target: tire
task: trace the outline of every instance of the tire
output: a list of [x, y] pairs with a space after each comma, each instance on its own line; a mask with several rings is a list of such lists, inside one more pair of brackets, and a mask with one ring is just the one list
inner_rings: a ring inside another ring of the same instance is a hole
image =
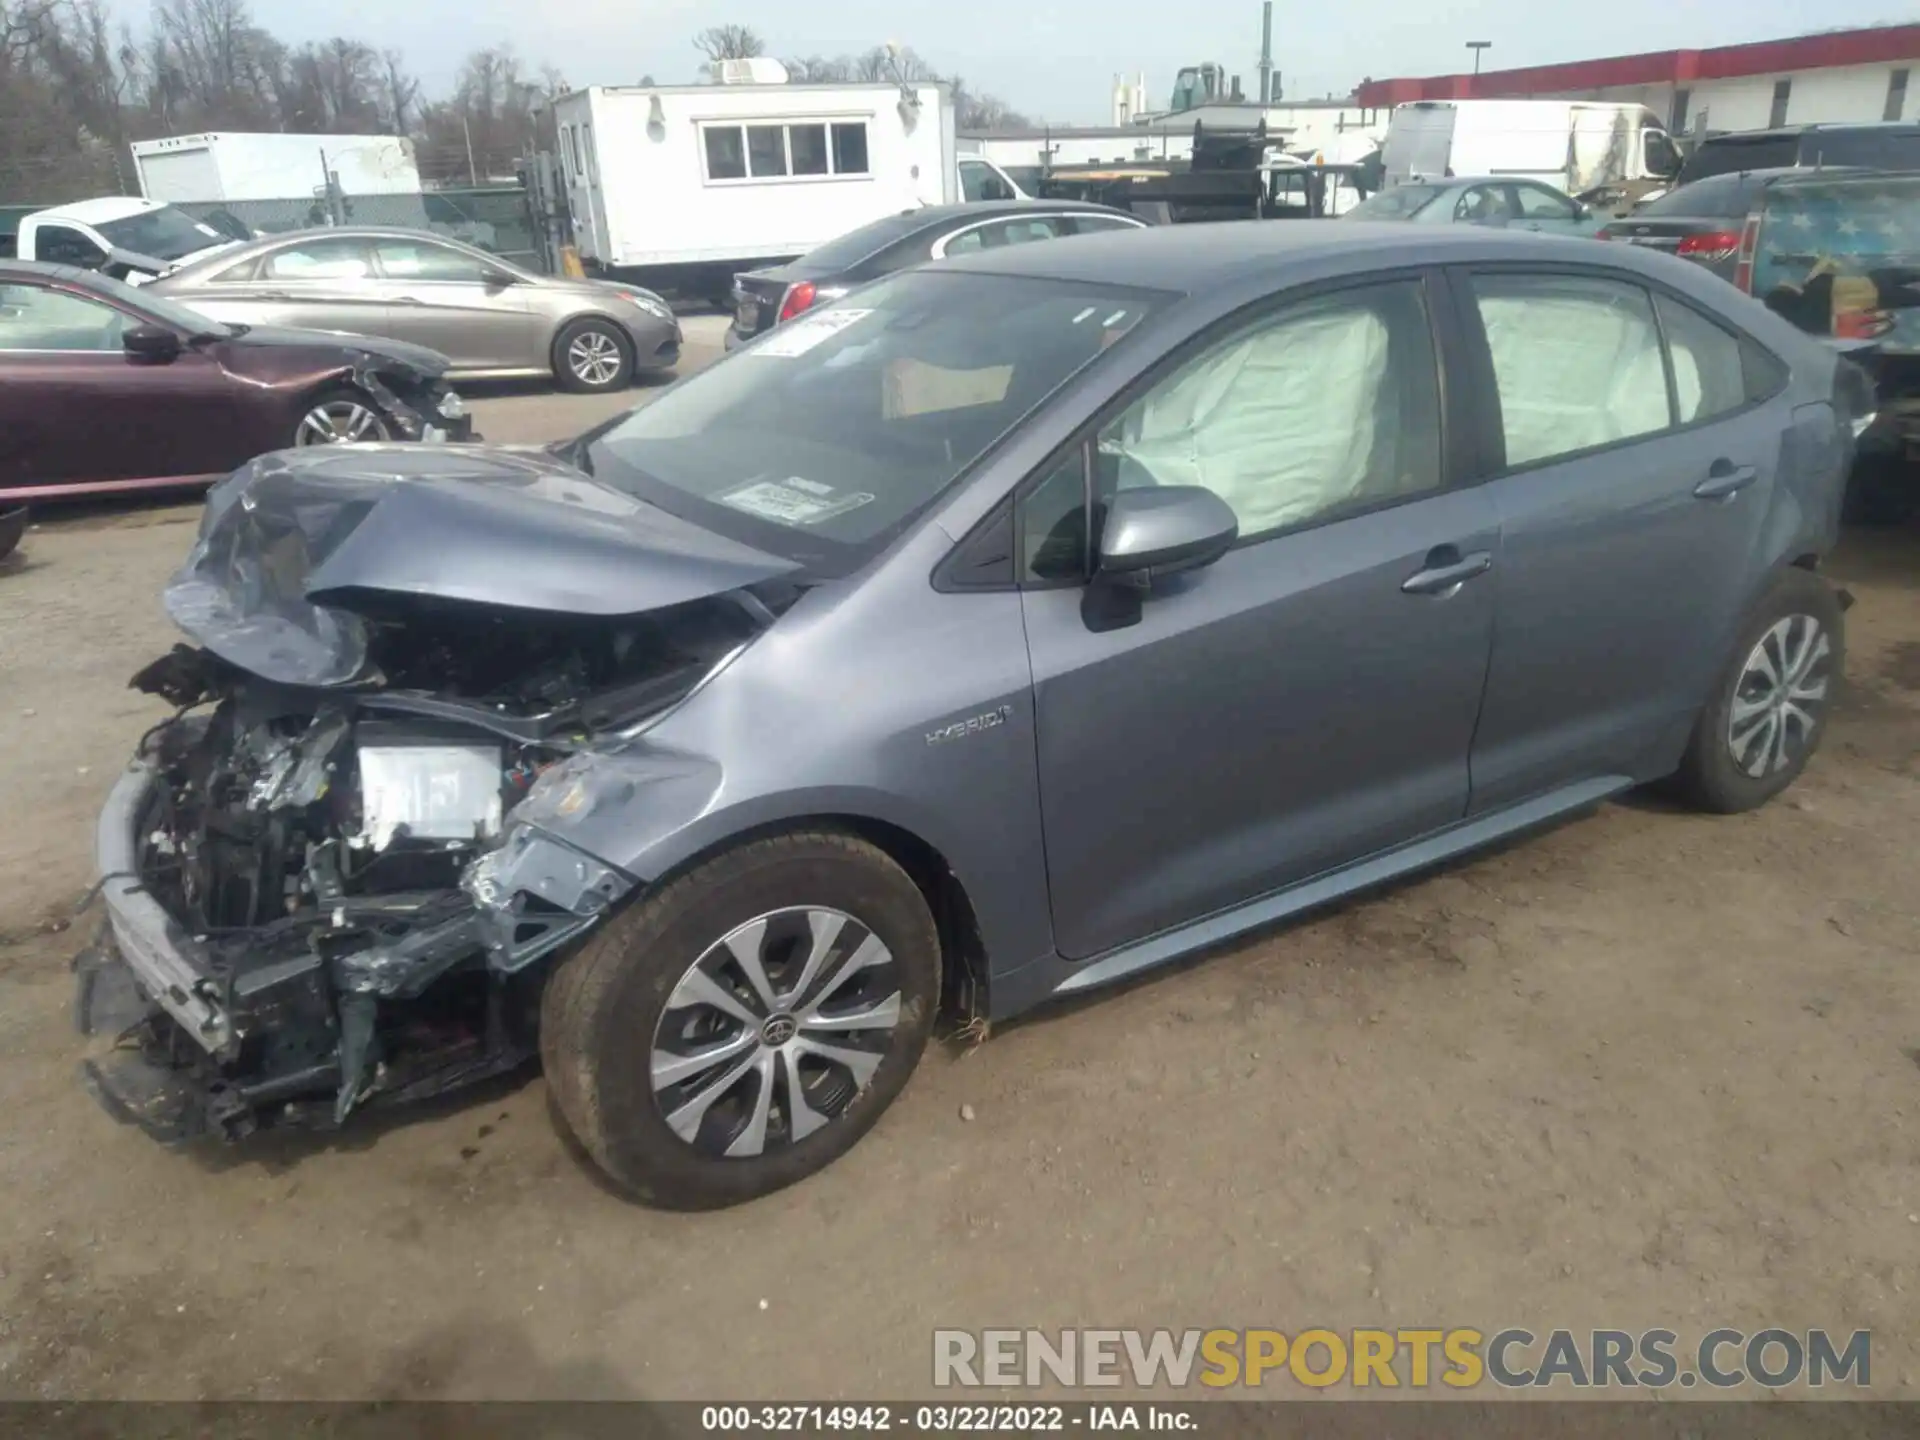
[[[1704, 811], [1727, 814], [1755, 809], [1787, 788], [1800, 774], [1824, 735], [1844, 666], [1845, 646], [1843, 610], [1831, 588], [1817, 574], [1791, 567], [1778, 577], [1749, 617], [1716, 681], [1712, 697], [1700, 714], [1673, 786], [1680, 796]], [[1767, 667], [1786, 674], [1786, 686], [1768, 681]], [[1744, 708], [1738, 733], [1734, 730], [1736, 704]], [[1782, 709], [1779, 697], [1791, 702]]]
[[374, 443], [391, 439], [390, 428], [371, 398], [359, 390], [343, 386], [324, 391], [307, 401], [289, 443], [295, 448], [334, 443]]
[[[938, 934], [921, 892], [905, 872], [879, 849], [845, 834], [808, 831], [751, 842], [700, 865], [619, 915], [555, 971], [542, 998], [541, 1053], [556, 1108], [588, 1154], [626, 1192], [647, 1203], [674, 1209], [710, 1209], [739, 1203], [805, 1179], [845, 1153], [871, 1128], [904, 1087], [926, 1047], [940, 996], [941, 966]], [[740, 954], [757, 956], [772, 1006], [759, 1001]], [[808, 1050], [817, 1041], [856, 1061], [857, 1068]], [[704, 1052], [725, 1058], [675, 1066], [675, 1057]], [[737, 1014], [706, 1002], [717, 988]], [[869, 1024], [833, 1028], [849, 1017]], [[803, 1104], [791, 1103], [796, 1078]]]
[[619, 326], [610, 321], [595, 317], [584, 317], [568, 323], [555, 338], [553, 350], [553, 367], [557, 382], [562, 388], [579, 393], [600, 393], [623, 389], [631, 383], [634, 361], [631, 342]]

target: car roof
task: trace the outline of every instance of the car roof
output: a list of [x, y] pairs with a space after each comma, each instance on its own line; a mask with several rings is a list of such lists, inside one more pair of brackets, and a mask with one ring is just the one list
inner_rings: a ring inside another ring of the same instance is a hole
[[942, 269], [1192, 293], [1227, 285], [1255, 274], [1309, 266], [1338, 257], [1363, 254], [1379, 269], [1503, 258], [1590, 262], [1608, 268], [1644, 268], [1645, 256], [1614, 253], [1616, 247], [1575, 248], [1566, 237], [1528, 232], [1516, 233], [1475, 226], [1413, 227], [1400, 223], [1341, 220], [1241, 221], [1163, 226], [1057, 239], [1043, 245], [1010, 246], [944, 259]]
[[1851, 132], [1855, 131], [1887, 133], [1900, 132], [1920, 132], [1920, 124], [1900, 121], [1881, 121], [1877, 122], [1819, 122], [1755, 130], [1728, 132], [1704, 137], [1700, 145], [1734, 145], [1795, 138], [1813, 133]]
[[59, 217], [86, 223], [102, 223], [166, 207], [162, 203], [135, 197], [103, 197], [64, 203], [46, 207], [38, 216]]

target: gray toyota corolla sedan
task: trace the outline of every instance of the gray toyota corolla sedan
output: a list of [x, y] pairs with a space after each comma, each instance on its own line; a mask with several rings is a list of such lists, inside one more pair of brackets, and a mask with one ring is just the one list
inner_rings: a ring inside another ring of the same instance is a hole
[[1756, 807], [1794, 780], [1818, 744], [1842, 666], [1844, 599], [1818, 574], [1868, 400], [1852, 367], [1709, 275], [1663, 256], [1476, 229], [1240, 224], [1096, 236], [1011, 248], [893, 276], [775, 330], [642, 408], [548, 455], [473, 447], [345, 448], [265, 456], [217, 487], [166, 606], [190, 639], [135, 678], [181, 713], [150, 732], [109, 798], [97, 835], [108, 923], [79, 966], [88, 1027], [126, 1042], [91, 1062], [94, 1089], [120, 1115], [167, 1135], [345, 1121], [541, 1058], [564, 1120], [619, 1185], [663, 1205], [725, 1205], [801, 1179], [853, 1146], [907, 1083], [940, 1012], [985, 1023], [1100, 986], [1657, 780], [1721, 813]]
[[453, 360], [453, 375], [459, 379], [553, 376], [565, 389], [605, 392], [626, 387], [635, 373], [669, 369], [678, 361], [683, 334], [667, 303], [648, 289], [612, 282], [534, 274], [487, 252], [431, 233], [398, 229], [341, 227], [279, 235], [226, 249], [151, 283], [150, 287], [219, 320], [251, 325], [292, 326], [386, 337], [436, 349]]

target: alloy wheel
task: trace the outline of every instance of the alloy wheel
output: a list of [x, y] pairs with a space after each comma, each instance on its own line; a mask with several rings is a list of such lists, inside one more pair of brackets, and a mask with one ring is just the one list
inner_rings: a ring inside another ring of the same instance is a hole
[[584, 385], [605, 386], [615, 379], [621, 369], [621, 354], [617, 342], [605, 333], [595, 330], [588, 330], [575, 337], [567, 347], [567, 361], [572, 372]]
[[341, 399], [318, 405], [303, 418], [296, 432], [296, 446], [378, 441], [386, 438], [385, 427], [371, 408], [356, 401]]
[[1806, 757], [1830, 695], [1832, 644], [1822, 625], [1812, 615], [1794, 614], [1781, 618], [1765, 632], [1748, 656], [1737, 681], [1730, 710], [1727, 740], [1735, 765], [1747, 776], [1758, 778], [1784, 770]]
[[735, 928], [704, 951], [675, 984], [654, 1034], [649, 1068], [655, 1102], [670, 1129], [699, 1153], [712, 1158], [753, 1158], [799, 1142], [846, 1114], [893, 1048], [901, 1014], [901, 978], [893, 954], [873, 931], [843, 910], [797, 906], [759, 916]]

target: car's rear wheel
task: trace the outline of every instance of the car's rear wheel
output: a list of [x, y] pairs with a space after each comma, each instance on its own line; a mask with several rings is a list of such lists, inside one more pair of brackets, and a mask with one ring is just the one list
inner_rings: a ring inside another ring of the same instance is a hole
[[572, 322], [561, 331], [554, 345], [555, 373], [562, 387], [578, 392], [605, 392], [623, 388], [631, 382], [633, 363], [632, 345], [619, 327], [604, 319], [586, 317]]
[[1702, 710], [1675, 781], [1681, 795], [1708, 811], [1734, 813], [1755, 808], [1787, 788], [1802, 772], [1822, 738], [1844, 667], [1843, 609], [1830, 586], [1817, 575], [1792, 567], [1777, 579], [1743, 628], [1707, 706]]
[[296, 426], [293, 443], [296, 447], [328, 444], [381, 442], [391, 438], [390, 429], [370, 398], [358, 391], [344, 388], [327, 392], [314, 399]]
[[618, 917], [554, 973], [543, 1000], [540, 1048], [557, 1109], [594, 1160], [621, 1186], [642, 1200], [675, 1208], [711, 1208], [744, 1201], [810, 1176], [856, 1144], [903, 1088], [927, 1045], [940, 991], [940, 943], [926, 902], [909, 876], [882, 851], [851, 836], [821, 831], [746, 843], [681, 876]]

